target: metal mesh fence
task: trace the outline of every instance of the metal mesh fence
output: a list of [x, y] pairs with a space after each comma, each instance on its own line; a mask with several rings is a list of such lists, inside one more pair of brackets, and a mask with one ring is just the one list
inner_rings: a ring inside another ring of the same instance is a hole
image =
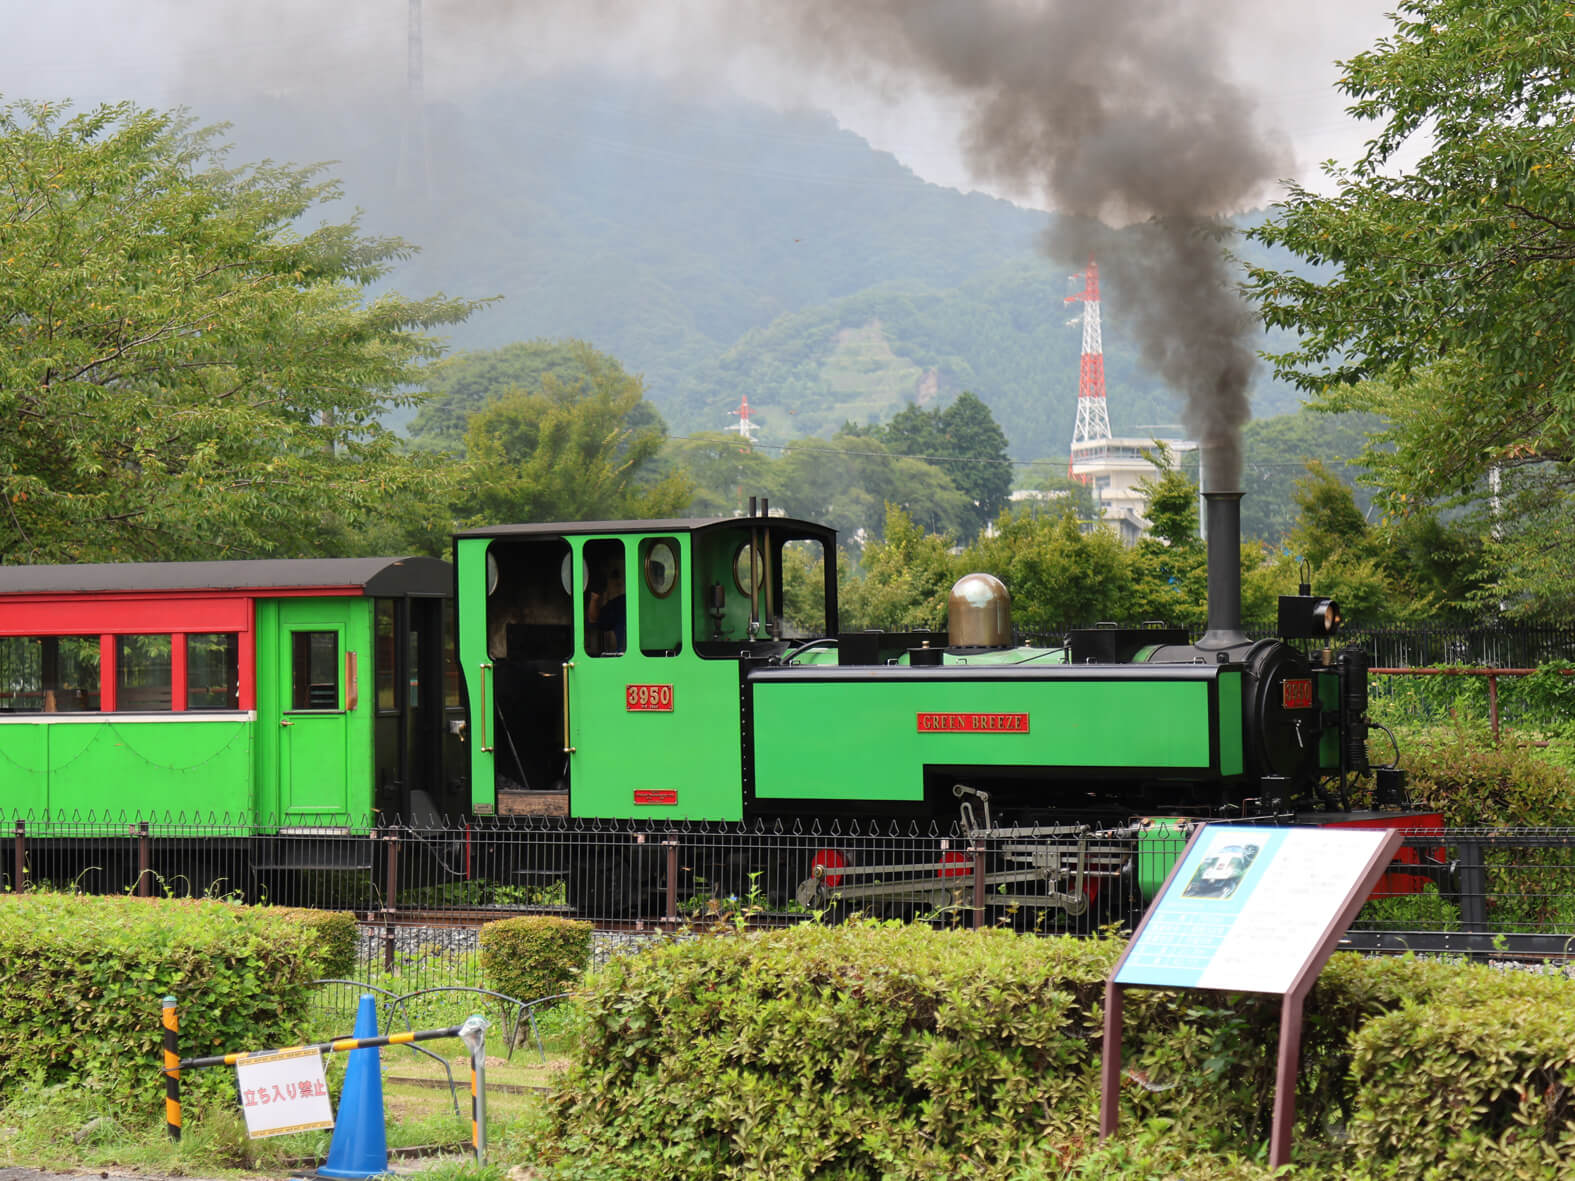
[[[22, 817], [3, 821], [12, 844], [0, 870], [0, 888], [184, 897], [205, 895], [238, 901], [351, 911], [361, 924], [360, 967], [405, 989], [444, 984], [482, 986], [476, 931], [486, 922], [519, 915], [552, 915], [593, 921], [596, 962], [664, 938], [863, 916], [959, 927], [998, 926], [1041, 934], [1089, 934], [1112, 925], [1131, 927], [1184, 843], [1184, 835], [1137, 841], [1134, 830], [1097, 834], [1075, 829], [995, 829], [986, 834], [928, 825], [809, 824], [792, 827], [710, 823], [664, 827], [523, 819], [418, 829], [396, 824], [362, 829], [295, 829], [230, 823], [222, 817]], [[1353, 926], [1347, 945], [1366, 949], [1562, 955], [1575, 951], [1575, 829], [1419, 830], [1408, 835], [1405, 859], [1385, 875]]]

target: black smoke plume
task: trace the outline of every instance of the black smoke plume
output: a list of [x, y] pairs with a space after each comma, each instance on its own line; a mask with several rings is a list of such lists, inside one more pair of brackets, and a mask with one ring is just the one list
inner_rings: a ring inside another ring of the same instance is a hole
[[1144, 361], [1183, 396], [1186, 426], [1204, 446], [1206, 488], [1236, 489], [1240, 479], [1239, 430], [1250, 415], [1248, 386], [1254, 368], [1254, 321], [1238, 294], [1222, 248], [1228, 216], [1260, 200], [1290, 165], [1287, 147], [1258, 129], [1254, 103], [1223, 75], [1218, 33], [1231, 5], [1150, 0], [802, 0], [781, 4], [765, 2], [728, 9], [731, 35], [765, 34], [810, 67], [834, 72], [851, 81], [885, 87], [936, 88], [960, 97], [969, 111], [964, 151], [978, 178], [1043, 201], [1063, 215], [1045, 234], [1046, 250], [1059, 262], [1078, 267], [1096, 255], [1139, 339]]

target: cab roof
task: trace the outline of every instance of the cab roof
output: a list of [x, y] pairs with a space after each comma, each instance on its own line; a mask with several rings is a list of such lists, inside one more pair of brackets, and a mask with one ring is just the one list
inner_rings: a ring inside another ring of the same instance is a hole
[[780, 516], [731, 516], [718, 518], [680, 518], [674, 519], [558, 522], [486, 526], [455, 533], [455, 540], [502, 538], [524, 538], [575, 535], [659, 534], [696, 533], [742, 527], [760, 527], [823, 539], [828, 545], [834, 542], [836, 530], [816, 522]]

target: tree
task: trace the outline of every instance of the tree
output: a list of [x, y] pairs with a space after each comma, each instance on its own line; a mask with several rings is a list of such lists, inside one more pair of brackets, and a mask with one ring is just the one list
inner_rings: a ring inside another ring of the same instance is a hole
[[982, 536], [963, 554], [959, 564], [962, 569], [991, 573], [1002, 579], [1012, 596], [1014, 626], [1028, 632], [1048, 632], [1065, 627], [1126, 618], [1131, 610], [1131, 558], [1112, 531], [1096, 527], [1085, 533], [1071, 513], [1057, 517], [1007, 511], [998, 520], [995, 536]]
[[[1385, 428], [1385, 422], [1373, 414], [1335, 414], [1305, 408], [1294, 414], [1283, 414], [1251, 421], [1242, 430], [1243, 469], [1242, 534], [1277, 546], [1296, 520], [1294, 485], [1305, 473], [1306, 457], [1319, 457], [1327, 469], [1350, 484], [1363, 474], [1358, 459], [1370, 446], [1371, 436]], [[1358, 507], [1365, 513], [1371, 503], [1372, 489], [1359, 484], [1353, 487]]]
[[195, 130], [184, 117], [120, 104], [73, 116], [66, 107], [16, 102], [0, 109], [0, 423], [0, 562], [184, 559], [309, 553], [382, 510], [403, 490], [443, 478], [432, 466], [412, 462], [376, 420], [386, 409], [414, 401], [406, 390], [441, 347], [420, 330], [464, 319], [476, 303], [442, 296], [417, 301], [390, 294], [365, 303], [363, 290], [412, 249], [399, 239], [363, 237], [351, 222], [297, 229], [316, 206], [340, 194], [316, 169], [269, 165], [225, 169], [219, 128]]
[[773, 504], [790, 512], [792, 516], [819, 521], [838, 530], [843, 545], [854, 544], [861, 530], [871, 536], [879, 536], [885, 517], [884, 503], [892, 488], [896, 463], [880, 441], [839, 432], [833, 439], [803, 438], [790, 442], [782, 458], [771, 466]]
[[[490, 402], [514, 391], [540, 389], [545, 379], [551, 377], [562, 398], [588, 394], [602, 381], [619, 381], [625, 374], [619, 361], [578, 339], [537, 340], [510, 343], [498, 349], [459, 352], [425, 368], [421, 382], [428, 396], [407, 431], [415, 445], [423, 449], [462, 453], [469, 418]], [[633, 413], [637, 416], [630, 426], [637, 428], [662, 423], [652, 404], [642, 400]]]
[[[965, 391], [947, 408], [927, 411], [911, 404], [873, 433], [896, 454], [915, 458], [939, 467], [973, 505], [963, 536], [970, 537], [996, 516], [1005, 505], [1013, 484], [1013, 465], [1007, 454], [1007, 439], [985, 404], [973, 394]], [[922, 520], [923, 512], [915, 505], [912, 510]]]
[[1206, 551], [1199, 534], [1198, 485], [1180, 470], [1170, 449], [1160, 442], [1147, 457], [1156, 465], [1157, 477], [1141, 479], [1137, 486], [1146, 499], [1144, 514], [1151, 528], [1135, 545], [1132, 555], [1133, 573], [1132, 601], [1124, 612], [1124, 619], [1162, 620], [1175, 625], [1196, 624], [1206, 617], [1207, 582]]
[[671, 469], [682, 471], [695, 486], [689, 510], [695, 516], [723, 516], [745, 509], [749, 495], [775, 495], [775, 477], [770, 473], [775, 462], [735, 432], [705, 431], [666, 441], [661, 460]]
[[1068, 511], [1080, 520], [1095, 520], [1099, 518], [1100, 512], [1092, 483], [1067, 475], [1063, 461], [1059, 471], [1040, 476], [1030, 481], [1030, 486], [1048, 494], [1050, 510], [1054, 516]]
[[845, 631], [876, 627], [888, 630], [945, 630], [949, 591], [961, 572], [956, 559], [949, 551], [949, 539], [926, 532], [898, 506], [887, 504], [883, 535], [865, 547], [857, 576], [846, 579], [839, 593], [840, 625]]
[[1293, 497], [1300, 513], [1286, 540], [1290, 549], [1316, 570], [1337, 554], [1357, 552], [1368, 548], [1368, 525], [1354, 500], [1351, 489], [1318, 460], [1307, 461], [1305, 478], [1297, 482]]
[[676, 472], [651, 480], [651, 468], [665, 441], [665, 430], [642, 411], [644, 385], [616, 362], [579, 341], [574, 344], [590, 383], [566, 387], [549, 373], [541, 378], [538, 388], [505, 393], [469, 416], [465, 439], [466, 459], [465, 492], [456, 506], [457, 515], [471, 522], [522, 522], [659, 518], [678, 515], [689, 503], [693, 487], [685, 476]]
[[[1575, 340], [1575, 72], [1575, 10], [1551, 0], [1492, 5], [1473, 0], [1404, 0], [1395, 16], [1395, 34], [1347, 63], [1340, 87], [1355, 100], [1353, 112], [1378, 124], [1366, 153], [1348, 170], [1330, 166], [1337, 192], [1322, 196], [1297, 186], [1274, 218], [1252, 235], [1321, 268], [1315, 273], [1249, 267], [1249, 287], [1269, 325], [1299, 332], [1299, 343], [1274, 357], [1276, 369], [1333, 408], [1378, 411], [1392, 424], [1368, 458], [1384, 487], [1386, 508], [1395, 516], [1444, 496], [1483, 497], [1496, 472], [1501, 504], [1509, 505], [1493, 547], [1502, 578], [1515, 582], [1531, 605], [1543, 594], [1561, 594], [1571, 555], [1568, 492], [1575, 481], [1575, 368], [1568, 363]], [[1429, 136], [1423, 156], [1408, 172], [1393, 167], [1401, 148]], [[1561, 555], [1550, 567], [1542, 562], [1550, 547]]]

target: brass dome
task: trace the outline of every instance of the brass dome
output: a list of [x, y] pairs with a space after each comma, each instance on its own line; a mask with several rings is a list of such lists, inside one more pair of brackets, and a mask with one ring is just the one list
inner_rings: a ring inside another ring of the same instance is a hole
[[950, 590], [948, 609], [948, 644], [952, 647], [1002, 648], [1012, 646], [1010, 596], [1005, 586], [998, 578], [986, 573], [970, 573], [957, 581]]

